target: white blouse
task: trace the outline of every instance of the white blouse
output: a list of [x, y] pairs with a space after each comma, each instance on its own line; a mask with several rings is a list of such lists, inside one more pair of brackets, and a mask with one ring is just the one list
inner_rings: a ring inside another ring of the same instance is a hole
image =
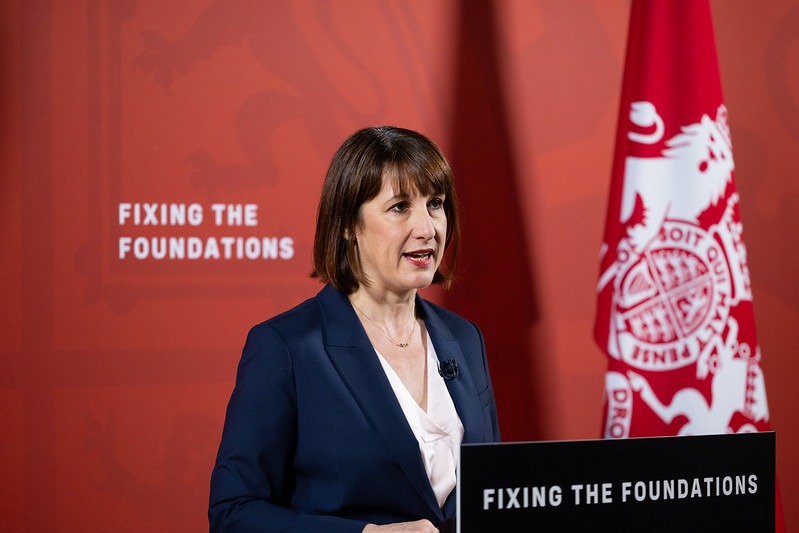
[[432, 343], [428, 335], [427, 343], [427, 413], [418, 405], [391, 366], [380, 353], [376, 352], [380, 362], [398, 400], [406, 418], [418, 442], [424, 465], [439, 506], [443, 507], [444, 503], [456, 484], [456, 470], [464, 429], [443, 379], [438, 373], [438, 359]]

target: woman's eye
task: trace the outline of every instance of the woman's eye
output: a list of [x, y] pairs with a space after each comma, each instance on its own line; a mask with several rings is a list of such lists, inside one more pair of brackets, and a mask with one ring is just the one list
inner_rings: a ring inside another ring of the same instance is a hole
[[389, 208], [393, 211], [399, 212], [403, 212], [407, 210], [408, 208], [408, 203], [403, 201], [404, 202], [399, 202], [393, 205]]
[[439, 198], [433, 198], [428, 202], [428, 206], [432, 209], [439, 209], [443, 207], [443, 203], [444, 203], [443, 199]]

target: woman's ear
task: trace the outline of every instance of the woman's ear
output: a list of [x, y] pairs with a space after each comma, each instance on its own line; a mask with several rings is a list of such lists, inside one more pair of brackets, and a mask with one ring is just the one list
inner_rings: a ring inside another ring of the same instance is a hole
[[342, 232], [342, 237], [347, 241], [353, 241], [356, 245], [357, 243], [357, 239], [358, 231], [352, 232], [351, 233], [349, 229], [344, 229]]

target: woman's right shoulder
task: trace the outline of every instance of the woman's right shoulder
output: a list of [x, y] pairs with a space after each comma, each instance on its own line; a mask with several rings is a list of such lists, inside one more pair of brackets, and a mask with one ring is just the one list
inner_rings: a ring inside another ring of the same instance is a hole
[[249, 342], [270, 338], [279, 337], [285, 341], [297, 338], [312, 331], [317, 330], [321, 327], [321, 320], [317, 295], [302, 302], [292, 308], [252, 326], [247, 337]]
[[279, 329], [290, 325], [295, 322], [302, 321], [310, 315], [315, 314], [314, 312], [317, 307], [316, 301], [316, 297], [311, 297], [289, 309], [267, 318], [252, 326], [252, 330], [268, 328], [270, 327]]

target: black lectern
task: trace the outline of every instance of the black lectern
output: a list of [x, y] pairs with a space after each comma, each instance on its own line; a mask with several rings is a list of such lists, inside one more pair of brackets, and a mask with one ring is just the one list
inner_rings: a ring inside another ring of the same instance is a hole
[[775, 450], [775, 433], [765, 433], [599, 440], [462, 445], [458, 477], [457, 531], [463, 533], [484, 533], [490, 531], [611, 531], [615, 532], [666, 531], [733, 531], [774, 532]]

